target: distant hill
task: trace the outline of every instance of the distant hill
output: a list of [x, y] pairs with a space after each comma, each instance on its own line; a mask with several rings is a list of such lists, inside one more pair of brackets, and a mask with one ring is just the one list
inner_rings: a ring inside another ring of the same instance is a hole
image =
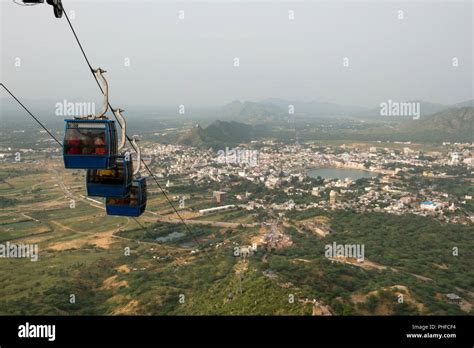
[[[417, 142], [438, 143], [445, 141], [454, 142], [474, 142], [474, 107], [462, 107], [460, 108], [452, 108], [422, 117], [418, 121], [408, 117], [405, 122], [358, 130], [344, 129], [328, 130], [322, 133], [308, 133], [305, 139], [347, 139], [370, 140], [411, 141]], [[198, 126], [190, 130], [178, 139], [177, 143], [202, 148], [222, 149], [227, 146], [232, 147], [240, 143], [245, 143], [255, 139], [269, 136], [279, 139], [283, 139], [285, 135], [272, 127], [246, 124], [233, 121], [216, 121], [204, 129]]]
[[273, 98], [262, 100], [260, 104], [277, 106], [288, 113], [288, 106], [293, 104], [296, 114], [304, 114], [308, 116], [345, 116], [357, 113], [362, 113], [368, 109], [363, 107], [351, 105], [343, 105], [329, 102], [311, 101], [295, 101]]
[[276, 122], [287, 121], [289, 115], [289, 106], [293, 104], [294, 110], [294, 114], [299, 116], [314, 117], [339, 116], [347, 116], [357, 112], [361, 112], [368, 109], [362, 107], [342, 105], [331, 103], [314, 101], [306, 102], [296, 101], [274, 98], [270, 98], [258, 102], [246, 101], [242, 102], [237, 100], [223, 106], [216, 113], [216, 117], [222, 120], [234, 120], [251, 124], [261, 124], [271, 122]]
[[464, 107], [447, 109], [416, 121], [414, 120], [405, 123], [400, 126], [399, 132], [404, 135], [419, 141], [432, 141], [439, 142], [443, 141], [458, 142], [474, 142], [474, 107]]
[[472, 100], [469, 100], [455, 104], [452, 105], [452, 107], [474, 107], [474, 99], [470, 99]]
[[474, 107], [464, 107], [456, 108], [452, 107], [431, 115], [423, 116], [417, 121], [407, 117], [405, 122], [389, 125], [382, 125], [378, 127], [367, 129], [360, 132], [351, 134], [353, 138], [370, 140], [408, 141], [429, 143], [452, 142], [474, 142]]
[[[358, 112], [351, 115], [353, 117], [361, 119], [378, 120], [382, 122], [400, 122], [409, 121], [411, 117], [387, 117], [381, 115], [381, 106], [374, 107], [375, 108], [361, 112]], [[447, 109], [449, 106], [441, 104], [422, 101], [406, 101], [409, 103], [415, 102], [420, 104], [420, 118], [423, 118], [434, 113]]]
[[204, 129], [199, 125], [191, 129], [190, 131], [178, 138], [177, 143], [190, 146], [202, 148], [208, 148], [221, 149], [227, 146], [235, 146], [240, 143], [244, 143], [249, 141], [256, 135], [256, 131], [253, 126], [233, 121], [228, 122], [219, 120], [214, 122]]
[[282, 120], [288, 115], [288, 112], [278, 106], [248, 101], [243, 102], [236, 100], [218, 109], [216, 113], [217, 118], [221, 120], [234, 120], [240, 122], [244, 122], [252, 124], [259, 124]]
[[[305, 102], [288, 100], [276, 98], [270, 98], [257, 102], [246, 101], [242, 102], [237, 100], [223, 106], [215, 112], [215, 118], [223, 120], [232, 120], [256, 125], [265, 123], [287, 121], [289, 114], [289, 105], [294, 105], [294, 112], [296, 117], [315, 118], [319, 119], [328, 116], [348, 117], [362, 120], [366, 120], [384, 123], [393, 123], [408, 122], [413, 118], [409, 117], [392, 117], [382, 116], [380, 106], [371, 109], [358, 106], [346, 105], [325, 102], [313, 101]], [[465, 107], [474, 107], [474, 100], [470, 100], [451, 105], [448, 105], [419, 100], [405, 101], [411, 103], [419, 103], [420, 107], [420, 118], [424, 119], [436, 113], [450, 109]]]
[[179, 137], [177, 141], [178, 144], [186, 145], [196, 147], [206, 147], [206, 144], [210, 142], [211, 140], [206, 134], [204, 130], [201, 126], [197, 125], [197, 126], [188, 131], [187, 133]]

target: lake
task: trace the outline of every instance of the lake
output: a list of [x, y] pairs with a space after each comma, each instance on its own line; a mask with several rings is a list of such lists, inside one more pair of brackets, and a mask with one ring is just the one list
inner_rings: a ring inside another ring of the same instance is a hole
[[315, 178], [319, 176], [325, 179], [330, 179], [328, 178], [337, 179], [341, 179], [350, 178], [353, 180], [364, 178], [368, 178], [375, 177], [377, 173], [362, 170], [358, 169], [342, 168], [331, 168], [327, 167], [325, 168], [319, 168], [308, 170], [308, 176]]

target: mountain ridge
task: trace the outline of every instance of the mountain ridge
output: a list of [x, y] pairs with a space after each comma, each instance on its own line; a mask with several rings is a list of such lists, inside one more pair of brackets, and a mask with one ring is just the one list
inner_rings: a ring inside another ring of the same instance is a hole
[[235, 146], [238, 144], [250, 141], [256, 134], [255, 128], [251, 125], [246, 124], [233, 121], [228, 121], [216, 120], [205, 128], [198, 125], [187, 132], [177, 139], [177, 143], [179, 144], [203, 148], [222, 148], [226, 146]]

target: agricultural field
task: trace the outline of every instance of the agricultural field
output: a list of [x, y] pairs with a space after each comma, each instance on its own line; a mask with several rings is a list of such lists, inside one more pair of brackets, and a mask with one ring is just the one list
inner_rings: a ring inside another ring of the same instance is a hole
[[[233, 247], [229, 246], [226, 252], [218, 251], [216, 255], [190, 254], [197, 246], [193, 238], [187, 237], [164, 244], [154, 241], [158, 237], [183, 230], [183, 224], [156, 222], [161, 219], [167, 220], [177, 218], [162, 195], [151, 194], [148, 213], [140, 218], [140, 223], [147, 227], [149, 234], [144, 235], [143, 231], [132, 218], [106, 216], [101, 199], [92, 201], [85, 199], [84, 173], [80, 171], [67, 171], [62, 168], [62, 162], [55, 160], [38, 160], [34, 163], [15, 163], [2, 166], [0, 195], [3, 206], [0, 216], [0, 241], [21, 244], [38, 244], [39, 256], [36, 263], [26, 259], [1, 259], [0, 280], [5, 285], [0, 291], [0, 302], [1, 314], [158, 314], [197, 314], [199, 300], [190, 301], [195, 296], [208, 296], [208, 289], [213, 280], [233, 284], [235, 275], [232, 269], [236, 262], [232, 254]], [[199, 224], [191, 227], [199, 242], [212, 251], [215, 242], [244, 242], [242, 230], [240, 234], [230, 229]], [[182, 216], [194, 217], [193, 206], [211, 199], [195, 196], [185, 209], [180, 209]], [[267, 291], [276, 286], [267, 280], [257, 276], [259, 286]], [[178, 301], [181, 294], [191, 299], [184, 307]], [[218, 215], [209, 218], [216, 222], [222, 217]], [[249, 284], [255, 280], [248, 279], [243, 284]], [[31, 168], [42, 168], [32, 172]], [[125, 250], [131, 250], [127, 256]], [[71, 294], [75, 302], [71, 303]], [[158, 231], [156, 224], [161, 226]]]

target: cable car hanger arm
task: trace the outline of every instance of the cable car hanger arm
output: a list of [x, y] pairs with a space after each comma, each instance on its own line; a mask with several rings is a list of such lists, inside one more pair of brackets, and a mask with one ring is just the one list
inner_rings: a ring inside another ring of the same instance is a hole
[[116, 117], [121, 127], [121, 136], [120, 143], [118, 147], [118, 152], [120, 153], [123, 149], [125, 146], [127, 140], [126, 129], [126, 121], [122, 114], [120, 113], [124, 111], [124, 110], [120, 108], [112, 110]]
[[103, 74], [107, 72], [99, 67], [99, 68], [94, 70], [92, 68], [92, 71], [97, 81], [102, 81], [102, 85], [101, 87], [99, 82], [98, 83], [103, 95], [103, 106], [101, 111], [96, 115], [91, 115], [75, 117], [77, 119], [107, 119], [106, 113], [110, 105], [108, 100], [109, 98], [108, 83]]
[[137, 165], [133, 173], [134, 177], [135, 176], [139, 175], [139, 173], [141, 165], [141, 151], [137, 143], [137, 141], [139, 141], [138, 137], [134, 136], [133, 135], [132, 144], [136, 151], [137, 155]]
[[102, 83], [103, 87], [103, 95], [104, 99], [103, 104], [103, 110], [97, 115], [92, 117], [95, 119], [100, 119], [107, 118], [105, 115], [108, 109], [109, 104], [108, 100], [109, 94], [108, 87], [108, 83], [103, 74], [107, 72], [106, 71], [102, 69], [100, 67], [92, 72], [94, 72], [94, 73]]

